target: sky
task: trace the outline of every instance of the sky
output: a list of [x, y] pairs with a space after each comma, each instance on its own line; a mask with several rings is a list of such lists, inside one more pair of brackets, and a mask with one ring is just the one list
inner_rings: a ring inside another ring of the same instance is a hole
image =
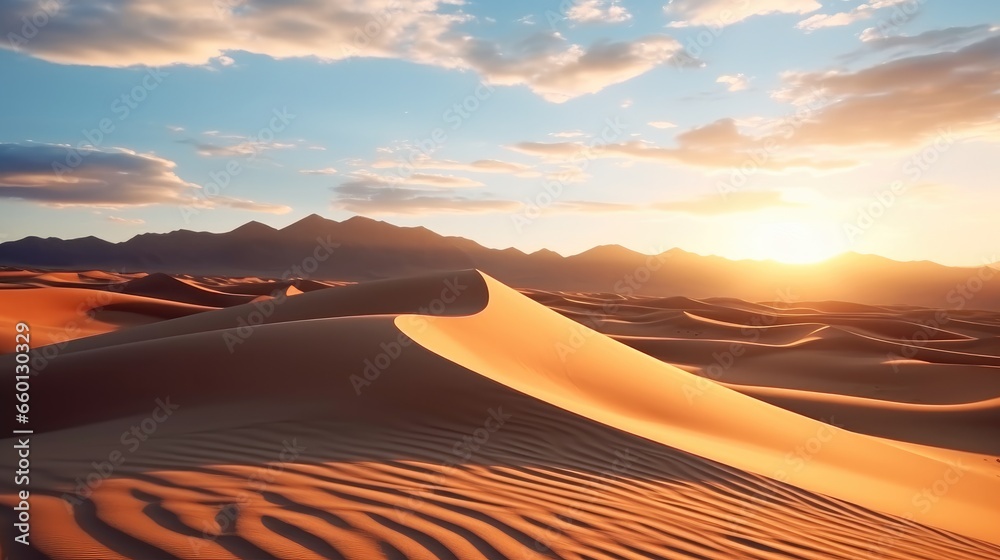
[[975, 0], [721, 0], [626, 1], [320, 0], [6, 0], [0, 11], [0, 242], [32, 235], [70, 238], [91, 235], [118, 242], [147, 231], [227, 231], [253, 219], [280, 228], [313, 212], [338, 221], [357, 215], [468, 238], [494, 248], [549, 249], [568, 255], [610, 243], [653, 254], [673, 247], [731, 258], [810, 262], [848, 251], [971, 267], [1000, 260], [1000, 151], [1000, 3]]

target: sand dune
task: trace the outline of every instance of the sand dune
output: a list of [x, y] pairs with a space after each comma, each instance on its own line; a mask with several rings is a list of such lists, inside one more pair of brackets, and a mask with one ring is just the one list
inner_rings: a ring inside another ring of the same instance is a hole
[[[144, 295], [115, 293], [62, 277], [74, 286], [23, 287], [0, 291], [0, 297], [48, 294], [3, 318], [14, 323], [30, 313], [33, 324], [57, 331], [84, 294], [111, 294], [119, 310], [159, 302], [161, 313], [128, 311], [145, 317], [144, 324], [108, 322], [59, 346], [33, 381], [33, 551], [51, 558], [928, 558], [1000, 558], [1000, 463], [993, 458], [1000, 390], [996, 375], [998, 317], [981, 312], [959, 312], [915, 342], [927, 310], [806, 303], [789, 309], [749, 302], [515, 291], [476, 270], [422, 277], [280, 292], [204, 279], [153, 278]], [[9, 538], [12, 511], [5, 506], [2, 532]], [[13, 506], [9, 487], [0, 485], [0, 502]], [[52, 282], [10, 275], [8, 283]], [[13, 371], [12, 356], [2, 356], [1, 371]], [[259, 299], [235, 305], [221, 295]]]

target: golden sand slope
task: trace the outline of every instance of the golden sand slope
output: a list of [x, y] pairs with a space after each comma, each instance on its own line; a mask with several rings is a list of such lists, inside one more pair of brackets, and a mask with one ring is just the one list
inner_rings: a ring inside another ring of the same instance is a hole
[[[648, 356], [581, 326], [474, 271], [340, 287], [209, 311], [65, 343], [33, 381], [32, 548], [52, 558], [772, 558], [999, 558], [998, 511], [1000, 478], [982, 468], [948, 471], [951, 449], [926, 451], [839, 429], [752, 398]], [[9, 548], [12, 510], [3, 508], [3, 553]], [[945, 483], [928, 507], [918, 496]], [[5, 485], [0, 500], [10, 507], [14, 499]], [[2, 371], [12, 371], [10, 356], [0, 358]], [[622, 324], [639, 322], [621, 309]]]

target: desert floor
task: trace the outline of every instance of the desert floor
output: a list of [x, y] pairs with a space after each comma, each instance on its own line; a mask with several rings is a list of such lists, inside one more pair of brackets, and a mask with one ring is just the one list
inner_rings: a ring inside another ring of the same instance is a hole
[[[135, 274], [6, 270], [0, 278], [0, 371], [13, 386], [15, 323], [28, 322], [31, 335], [31, 547], [13, 544], [16, 496], [11, 475], [0, 479], [0, 545], [3, 558], [519, 558], [1000, 559], [1000, 313], [827, 302], [752, 303], [731, 299], [659, 298], [514, 290], [475, 270], [357, 284]], [[4, 473], [16, 470], [15, 438], [2, 441]]]

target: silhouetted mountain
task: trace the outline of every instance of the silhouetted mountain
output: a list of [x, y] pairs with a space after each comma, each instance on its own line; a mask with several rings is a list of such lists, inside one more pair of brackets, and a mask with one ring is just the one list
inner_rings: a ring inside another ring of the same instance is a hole
[[117, 244], [90, 237], [66, 240], [32, 237], [0, 244], [0, 265], [56, 269], [96, 269], [210, 275], [313, 278], [358, 281], [403, 276], [435, 271], [477, 268], [515, 287], [568, 291], [690, 297], [694, 298], [729, 297], [794, 306], [799, 302], [835, 300], [881, 305], [896, 304], [951, 308], [1000, 309], [1000, 274], [984, 269], [946, 267], [932, 262], [899, 262], [873, 255], [846, 254], [815, 265], [794, 265], [763, 261], [735, 261], [673, 249], [657, 255], [645, 255], [617, 245], [600, 246], [566, 258], [546, 249], [527, 254], [514, 248], [490, 249], [462, 237], [445, 237], [422, 227], [400, 227], [359, 216], [338, 223], [313, 214], [279, 230], [254, 221], [226, 233], [184, 231], [142, 234]]

